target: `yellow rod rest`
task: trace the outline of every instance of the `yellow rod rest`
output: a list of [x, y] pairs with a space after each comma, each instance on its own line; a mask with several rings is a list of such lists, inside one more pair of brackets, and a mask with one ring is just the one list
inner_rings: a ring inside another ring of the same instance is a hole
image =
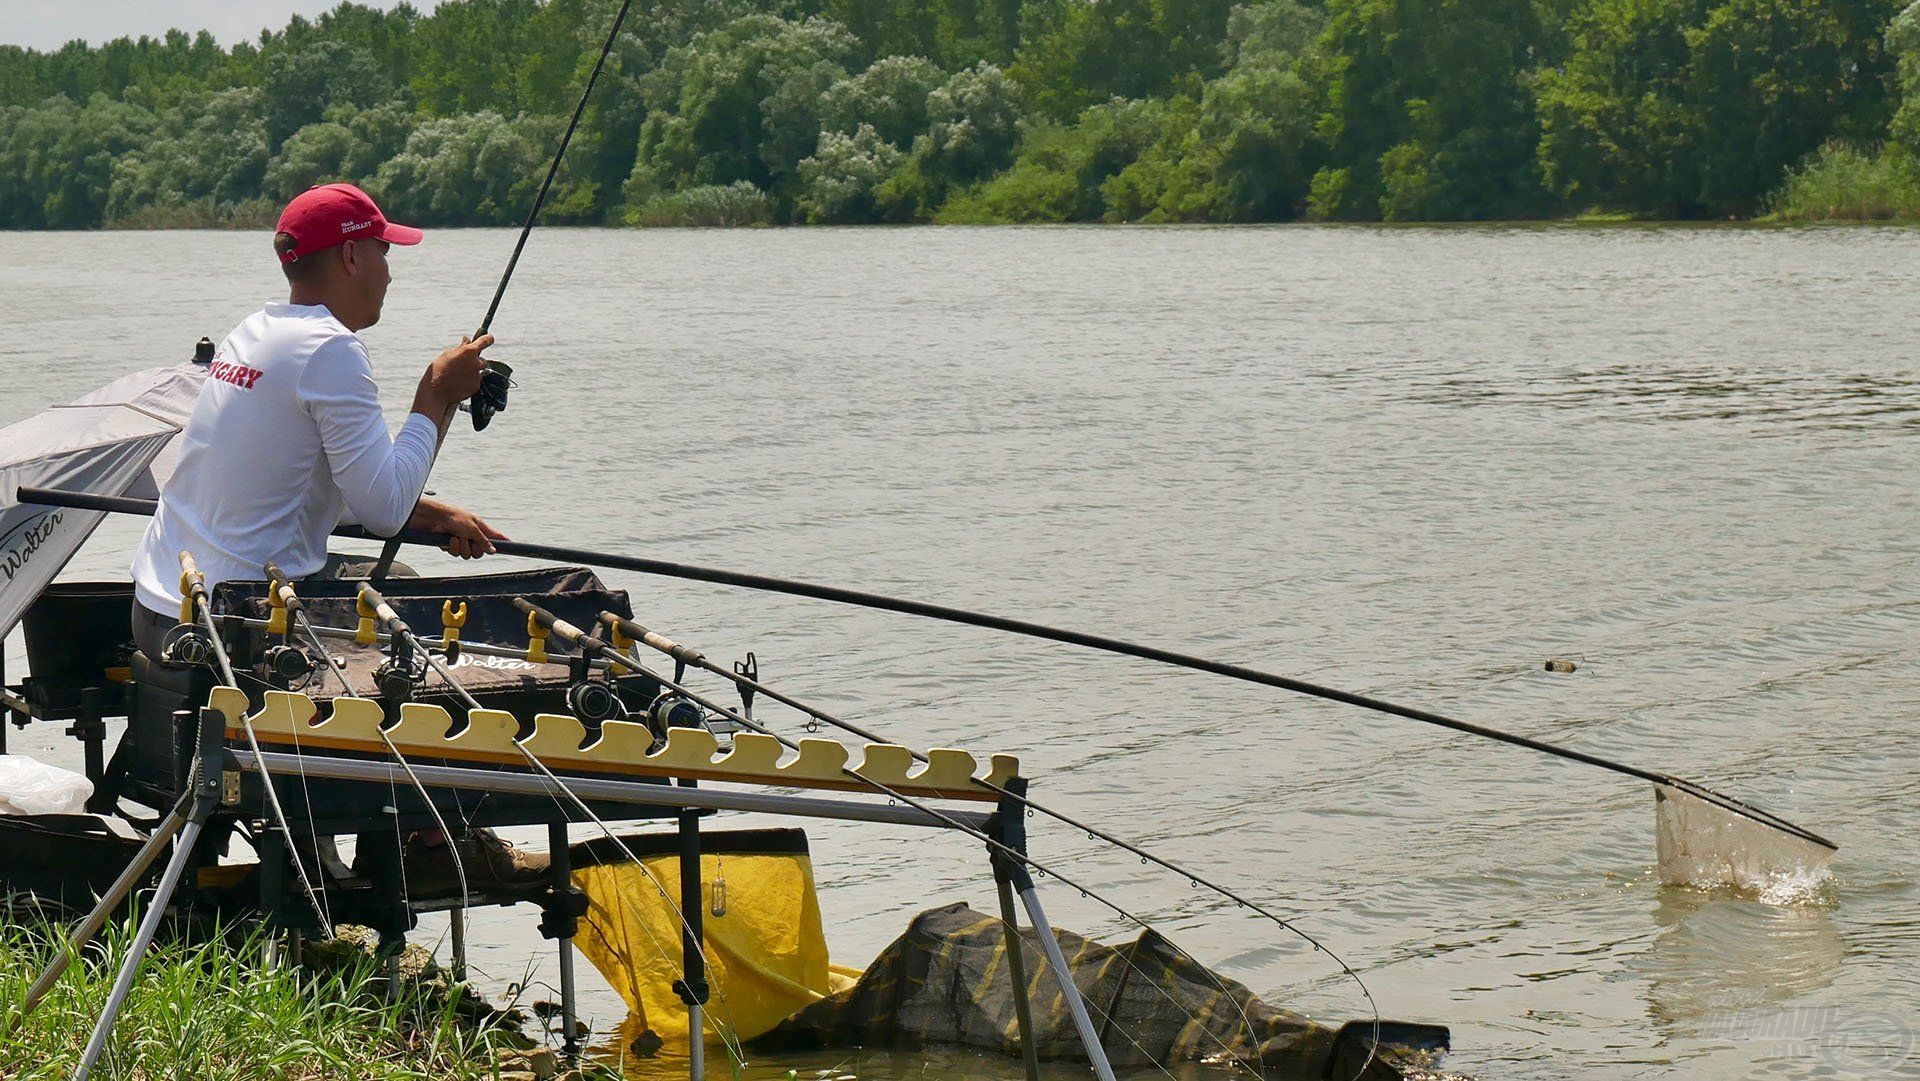
[[441, 618], [444, 641], [451, 643], [458, 640], [460, 629], [465, 626], [468, 616], [468, 605], [463, 600], [456, 608], [451, 600], [443, 600]]
[[377, 614], [375, 610], [368, 602], [363, 593], [356, 596], [355, 605], [359, 619], [354, 640], [361, 645], [377, 645], [378, 639], [375, 618]]
[[270, 634], [285, 635], [288, 631], [288, 611], [283, 597], [280, 592], [282, 585], [281, 581], [276, 578], [270, 581], [268, 595], [270, 606], [270, 614], [267, 630]]
[[449, 663], [458, 663], [460, 651], [459, 639], [461, 629], [466, 623], [468, 615], [468, 604], [463, 600], [456, 609], [451, 600], [443, 600], [441, 619], [443, 633], [442, 638], [445, 656]]
[[[610, 633], [610, 643], [615, 650], [622, 654], [626, 653], [634, 643], [623, 631], [619, 623], [606, 623]], [[630, 668], [609, 658], [609, 675], [616, 678], [629, 674]]]
[[541, 626], [535, 613], [528, 612], [527, 629], [529, 641], [525, 659], [532, 663], [546, 663], [548, 659], [546, 642], [549, 632], [546, 627]]
[[189, 551], [181, 550], [179, 558], [181, 568], [180, 583], [180, 591], [182, 595], [180, 622], [184, 624], [194, 623], [195, 614], [194, 595], [196, 586], [204, 588], [202, 577], [195, 561]]

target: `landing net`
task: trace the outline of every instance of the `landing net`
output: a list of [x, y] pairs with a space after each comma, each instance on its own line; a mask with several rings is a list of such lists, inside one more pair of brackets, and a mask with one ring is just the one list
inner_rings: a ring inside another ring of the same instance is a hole
[[1655, 785], [1657, 856], [1661, 883], [1700, 889], [1728, 888], [1768, 895], [1809, 891], [1829, 876], [1828, 865], [1836, 848], [1831, 842], [1786, 823], [1765, 812], [1678, 779]]

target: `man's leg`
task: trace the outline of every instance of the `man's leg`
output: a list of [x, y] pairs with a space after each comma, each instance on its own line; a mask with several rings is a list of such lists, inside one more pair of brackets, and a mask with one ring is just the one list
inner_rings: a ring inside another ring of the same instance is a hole
[[154, 612], [135, 599], [132, 606], [131, 627], [135, 642], [140, 651], [157, 663], [161, 660], [161, 647], [166, 633], [176, 625], [177, 617]]
[[[348, 580], [369, 578], [379, 558], [347, 553], [329, 553], [321, 569], [310, 577], [318, 579], [337, 579]], [[389, 577], [419, 577], [417, 571], [402, 562], [394, 561], [389, 571]]]

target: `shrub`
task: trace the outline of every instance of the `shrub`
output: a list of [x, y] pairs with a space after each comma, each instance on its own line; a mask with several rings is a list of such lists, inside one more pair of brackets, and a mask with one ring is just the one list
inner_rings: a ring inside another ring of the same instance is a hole
[[628, 224], [659, 227], [731, 227], [769, 224], [773, 216], [773, 203], [765, 193], [745, 180], [726, 185], [703, 185], [668, 194], [656, 195], [627, 212]]

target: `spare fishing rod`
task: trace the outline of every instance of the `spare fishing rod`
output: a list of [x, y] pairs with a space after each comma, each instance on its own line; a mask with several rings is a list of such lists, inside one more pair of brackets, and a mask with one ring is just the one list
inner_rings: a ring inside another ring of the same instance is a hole
[[[623, 0], [590, 75], [527, 216], [485, 315], [472, 337], [477, 339], [488, 333], [518, 261], [555, 178], [563, 157], [627, 15], [632, 0]], [[486, 361], [481, 387], [467, 403], [474, 431], [485, 430], [495, 414], [506, 409], [509, 388], [513, 385], [510, 366], [501, 361]]]
[[[471, 899], [468, 880], [453, 832], [408, 760], [392, 741], [384, 725], [374, 725], [382, 743], [406, 775], [447, 841], [446, 845], [456, 876], [461, 898], [461, 909], [453, 918], [453, 931], [460, 956], [456, 960], [456, 979], [464, 980], [465, 914]], [[268, 561], [263, 568], [269, 579], [269, 592], [288, 613], [289, 619], [302, 630], [320, 656], [321, 663], [333, 672], [348, 696], [354, 696], [355, 691], [306, 613], [304, 603], [294, 590], [292, 582], [273, 561]], [[299, 753], [297, 725], [294, 730], [295, 752]], [[396, 806], [396, 832], [398, 827]]]
[[[225, 686], [239, 688], [210, 606], [204, 577], [190, 553], [183, 549], [180, 553], [182, 603], [181, 622], [198, 624], [205, 632], [214, 659]], [[262, 788], [267, 796], [273, 819], [290, 845], [293, 835], [271, 776], [267, 771], [252, 723], [243, 710], [239, 720], [262, 778]], [[293, 861], [307, 898], [327, 938], [335, 938], [335, 930], [326, 905], [314, 888], [299, 853], [294, 851]]]
[[[787, 749], [800, 752], [800, 744], [745, 715], [646, 668], [635, 656], [631, 656], [521, 597], [515, 597], [513, 605], [585, 655], [635, 668], [667, 689], [754, 732], [771, 737]], [[1093, 889], [980, 830], [971, 827], [894, 788], [842, 764], [841, 774], [907, 805], [985, 844], [993, 852], [1035, 869], [1076, 890], [1143, 928], [1152, 931], [1151, 924]], [[1361, 977], [1337, 954], [1308, 933], [1250, 903], [1242, 901], [1331, 958], [1360, 989], [1373, 1013], [1377, 1036], [1378, 1006]], [[708, 666], [703, 654], [628, 620], [621, 620], [645, 636], [648, 645], [687, 665]], [[1202, 965], [1169, 939], [1169, 946], [1204, 970]], [[880, 737], [859, 733], [878, 743], [888, 742]], [[1055, 973], [1063, 981], [1071, 978], [1066, 972]], [[1000, 786], [986, 786], [1004, 794]]]
[[[375, 620], [388, 631], [394, 643], [407, 642], [473, 711], [486, 708], [457, 678], [451, 667], [420, 638], [371, 584], [362, 582], [357, 598], [375, 612]], [[517, 740], [511, 740], [517, 750], [557, 792], [564, 793], [579, 809], [636, 867], [643, 871], [678, 918], [683, 928], [691, 932], [691, 924], [652, 873], [601, 817], [537, 756], [530, 752]], [[745, 1064], [744, 1051], [735, 1040], [730, 1043], [719, 1022], [714, 1029], [735, 1062]], [[695, 949], [710, 974], [712, 969], [702, 945], [695, 941]], [[730, 1009], [716, 977], [713, 988], [730, 1015]], [[655, 941], [656, 950], [664, 957], [667, 952]], [[567, 1017], [566, 1024], [571, 1028], [572, 1018]], [[570, 976], [563, 970], [563, 978], [570, 980]], [[555, 795], [556, 806], [563, 806]]]
[[[1789, 835], [1819, 849], [1818, 859], [1830, 858], [1838, 844], [1764, 810], [1682, 778], [1419, 709], [1247, 667], [1114, 638], [914, 600], [772, 576], [561, 546], [498, 540], [493, 545], [502, 554], [549, 559], [796, 596], [1013, 633], [1161, 663], [1347, 704], [1540, 752], [1679, 790], [1766, 828]], [[155, 501], [22, 486], [18, 495], [22, 503], [152, 515]], [[439, 548], [448, 540], [443, 534], [406, 530], [392, 538], [402, 542]], [[336, 529], [332, 535], [352, 539], [386, 541], [352, 525]]]

